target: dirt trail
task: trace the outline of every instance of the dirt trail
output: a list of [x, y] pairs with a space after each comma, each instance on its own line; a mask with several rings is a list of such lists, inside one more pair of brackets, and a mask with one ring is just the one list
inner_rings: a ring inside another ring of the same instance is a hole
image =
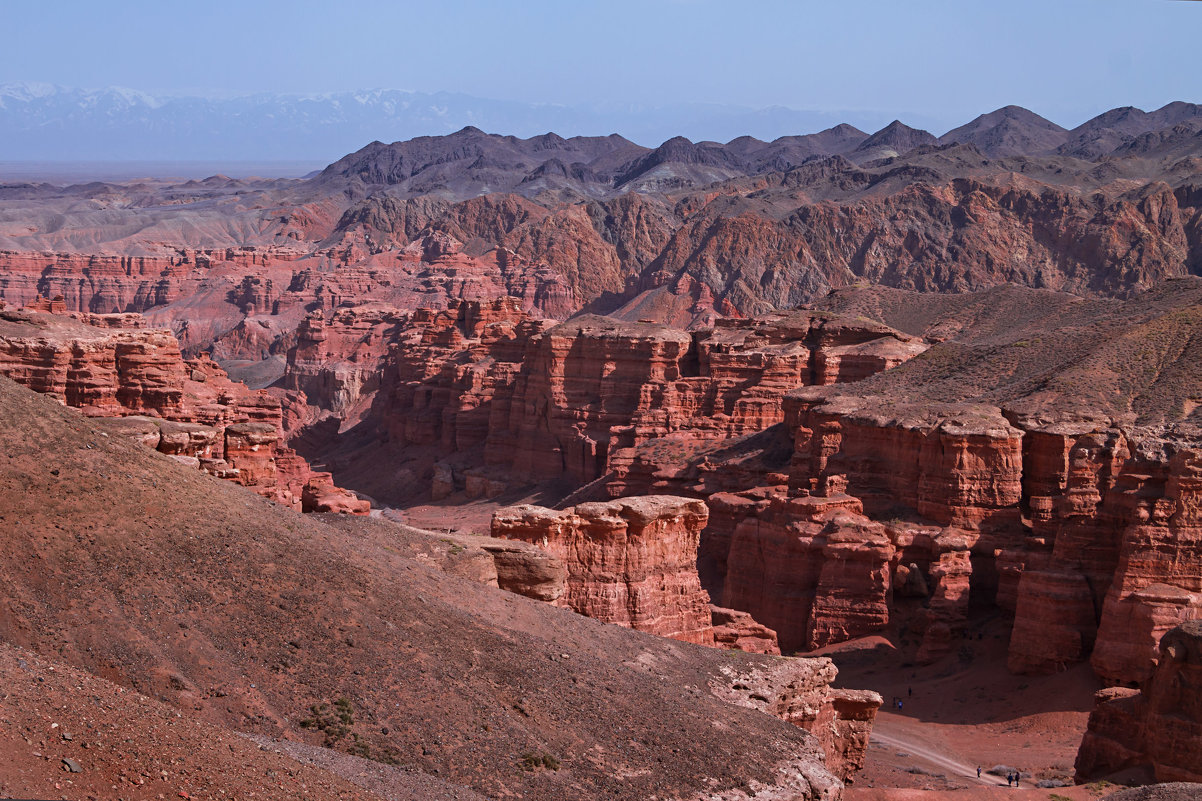
[[[961, 778], [965, 778], [983, 784], [993, 786], [1003, 786], [1003, 778], [985, 774], [978, 778], [976, 772], [976, 767], [963, 762], [893, 730], [883, 732], [879, 723], [874, 726], [871, 736], [872, 742], [903, 750], [918, 759], [925, 761]], [[1028, 782], [1025, 786], [1034, 787], [1034, 784]]]

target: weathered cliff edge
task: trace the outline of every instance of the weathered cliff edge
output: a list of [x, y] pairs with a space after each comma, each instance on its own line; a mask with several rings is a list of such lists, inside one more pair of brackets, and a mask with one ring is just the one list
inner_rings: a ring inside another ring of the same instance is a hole
[[307, 462], [284, 444], [280, 401], [265, 392], [250, 390], [229, 378], [217, 364], [205, 356], [186, 360], [181, 356], [178, 340], [167, 330], [149, 328], [138, 314], [102, 315], [65, 312], [60, 303], [34, 302], [42, 311], [4, 311], [0, 317], [0, 374], [92, 417], [115, 418], [109, 425], [113, 433], [134, 439], [212, 475], [247, 486], [259, 494], [299, 511], [335, 511], [366, 514], [369, 504], [334, 486], [330, 473], [314, 472]]
[[710, 645], [714, 642], [708, 596], [701, 587], [695, 566], [700, 534], [709, 514], [703, 501], [667, 496], [640, 496], [605, 503], [585, 504], [559, 511], [529, 505], [504, 508], [493, 514], [491, 536], [534, 543], [561, 560], [568, 572], [565, 591], [554, 603], [592, 618], [675, 639]]
[[1114, 686], [1097, 693], [1086, 733], [1077, 756], [1076, 773], [1078, 781], [1086, 781], [1134, 766], [1148, 765], [1159, 782], [1202, 782], [1202, 621], [1191, 621], [1166, 632], [1160, 642], [1158, 665], [1138, 690]]
[[[727, 620], [726, 610], [711, 610], [708, 594], [701, 588], [696, 569], [698, 545], [708, 512], [703, 501], [669, 496], [640, 496], [600, 503], [589, 503], [558, 511], [530, 505], [502, 508], [493, 515], [492, 536], [537, 544], [566, 568], [567, 578], [562, 594], [546, 600], [590, 617], [653, 634], [705, 645], [715, 645], [714, 619]], [[771, 713], [816, 734], [826, 754], [828, 769], [847, 780], [862, 766], [872, 724], [882, 700], [875, 692], [831, 689], [837, 670], [829, 659], [785, 659], [751, 675], [731, 675], [731, 682], [711, 685], [711, 691], [728, 701]], [[754, 621], [729, 621], [745, 635]]]
[[[885, 546], [853, 578], [882, 573], [893, 581], [870, 583], [872, 593], [858, 600], [858, 608], [886, 608], [888, 589], [902, 589], [906, 580], [897, 569], [914, 559], [931, 585], [926, 616], [929, 624], [963, 622], [962, 613], [946, 620], [952, 598], [966, 605], [969, 590], [1015, 613], [1008, 666], [1015, 672], [1049, 672], [1091, 656], [1096, 673], [1113, 683], [1139, 682], [1154, 669], [1159, 636], [1181, 621], [1202, 616], [1202, 563], [1198, 515], [1200, 431], [1189, 422], [1153, 431], [1124, 426], [1107, 417], [1051, 422], [1004, 408], [979, 404], [892, 404], [801, 389], [785, 399], [787, 425], [796, 439], [789, 488], [797, 503], [833, 505], [852, 495], [872, 517], [891, 519], [883, 528]], [[764, 590], [733, 544], [723, 603], [745, 609], [766, 625], [775, 626], [777, 615], [740, 596], [746, 586], [768, 598], [791, 594]], [[856, 537], [860, 553], [871, 552], [872, 536]], [[933, 526], [926, 530], [900, 522], [910, 515]], [[806, 644], [813, 648], [823, 641], [813, 623]], [[771, 511], [755, 523], [764, 531], [773, 518]], [[934, 639], [947, 636], [940, 626], [927, 629]], [[768, 559], [762, 569], [770, 570], [781, 561]], [[905, 554], [921, 544], [926, 554]], [[782, 633], [782, 647], [796, 642]]]

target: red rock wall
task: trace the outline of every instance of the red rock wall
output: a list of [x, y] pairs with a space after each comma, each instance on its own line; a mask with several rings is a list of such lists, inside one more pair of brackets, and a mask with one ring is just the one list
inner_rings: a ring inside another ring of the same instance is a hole
[[0, 297], [15, 306], [23, 306], [35, 300], [39, 295], [49, 298], [62, 297], [68, 311], [92, 312], [105, 314], [119, 312], [142, 312], [152, 307], [167, 304], [196, 292], [201, 282], [212, 274], [230, 270], [261, 273], [276, 265], [296, 259], [300, 254], [285, 251], [234, 248], [196, 251], [180, 248], [176, 256], [166, 257], [0, 252]]
[[824, 498], [772, 498], [764, 508], [746, 516], [737, 525], [730, 540], [720, 605], [749, 612], [755, 620], [776, 631], [782, 651], [815, 648], [878, 630], [889, 621], [887, 602], [893, 547], [880, 525], [863, 518], [859, 502], [850, 496], [841, 495]]
[[305, 490], [321, 488], [329, 505], [339, 505], [342, 510], [366, 513], [369, 505], [332, 486], [328, 474], [314, 474], [307, 463], [283, 444], [281, 404], [276, 398], [232, 381], [218, 365], [206, 357], [183, 360], [177, 339], [168, 331], [148, 328], [138, 316], [57, 315], [25, 314], [0, 319], [0, 374], [95, 417], [140, 417], [145, 423], [120, 430], [171, 456], [213, 474], [246, 485], [257, 492], [299, 510]]
[[1114, 687], [1099, 692], [1076, 760], [1076, 778], [1081, 783], [1123, 769], [1143, 765], [1150, 766], [1158, 782], [1202, 782], [1202, 621], [1192, 621], [1167, 631], [1161, 639], [1156, 669], [1147, 676], [1140, 690]]
[[[638, 493], [638, 482], [629, 480], [633, 462], [650, 457], [646, 469], [660, 473], [665, 466], [645, 446], [671, 438], [685, 448], [760, 431], [782, 420], [780, 398], [791, 388], [893, 366], [923, 350], [926, 345], [866, 321], [852, 325], [800, 313], [743, 321], [725, 321], [711, 331], [691, 333], [662, 326], [586, 316], [559, 326], [532, 318], [515, 298], [496, 301], [452, 303], [445, 311], [422, 310], [376, 323], [369, 310], [341, 311], [331, 322], [307, 321], [290, 359], [287, 381], [325, 409], [345, 408], [345, 385], [360, 386], [379, 354], [367, 341], [379, 334], [392, 345], [381, 379], [382, 395], [370, 415], [396, 446], [440, 445], [443, 455], [468, 454], [469, 469], [446, 467], [436, 475], [439, 495], [462, 489], [474, 494], [498, 494], [511, 482], [566, 478], [579, 485], [612, 471], [613, 495]], [[856, 349], [861, 367], [851, 373], [819, 371], [816, 355], [841, 348]]]
[[[1197, 513], [1202, 487], [1197, 430], [1185, 424], [1170, 432], [1144, 432], [1138, 446], [1108, 421], [1083, 419], [1050, 424], [992, 407], [891, 404], [817, 390], [796, 390], [786, 397], [787, 424], [796, 437], [789, 492], [797, 497], [856, 497], [871, 516], [914, 515], [966, 535], [961, 547], [937, 547], [925, 569], [932, 593], [920, 661], [933, 657], [962, 621], [974, 580], [971, 553], [996, 576], [996, 584], [976, 588], [993, 592], [998, 604], [1015, 612], [1008, 663], [1015, 672], [1050, 672], [1090, 657], [1097, 673], [1111, 683], [1138, 683], [1153, 671], [1158, 640], [1171, 626], [1202, 616], [1202, 535]], [[749, 611], [765, 624], [779, 628], [786, 610], [764, 611], [762, 600], [739, 600], [737, 585], [756, 595], [750, 571], [728, 572], [723, 604]], [[785, 650], [802, 640], [785, 628], [779, 632]], [[815, 603], [808, 600], [792, 604], [812, 613]], [[731, 543], [728, 560], [732, 566], [741, 558]], [[867, 567], [857, 574], [862, 581], [873, 574]], [[740, 540], [739, 550], [753, 546]]]
[[561, 511], [534, 506], [509, 507], [495, 512], [491, 533], [495, 537], [535, 543], [562, 561], [569, 572], [564, 593], [555, 603], [593, 618], [655, 634], [702, 644], [714, 643], [708, 594], [701, 588], [696, 571], [696, 557], [700, 534], [708, 516], [704, 502], [667, 496], [646, 496], [598, 504], [584, 504]]
[[[791, 389], [820, 382], [862, 377], [865, 372], [894, 366], [924, 350], [926, 346], [875, 324], [830, 323], [806, 313], [772, 315], [747, 321], [722, 320], [712, 331], [691, 334], [652, 324], [622, 324], [601, 318], [581, 318], [551, 330], [535, 341], [516, 383], [508, 434], [498, 437], [498, 450], [518, 442], [515, 473], [534, 478], [557, 476], [566, 471], [578, 483], [588, 483], [623, 462], [618, 453], [669, 436], [696, 442], [716, 441], [760, 431], [782, 420], [781, 397]], [[846, 372], [820, 370], [825, 353], [842, 348], [855, 348], [861, 358], [858, 368]]]
[[1099, 676], [1112, 682], [1144, 681], [1155, 666], [1158, 642], [1166, 631], [1184, 621], [1202, 618], [1202, 452], [1192, 442], [1191, 447], [1175, 448], [1160, 455], [1166, 468], [1163, 483], [1141, 485], [1138, 505], [1134, 505], [1122, 535], [1117, 568], [1105, 598], [1092, 663]]
[[1022, 494], [1022, 432], [1011, 425], [996, 408], [965, 406], [936, 410], [929, 407], [879, 410], [855, 397], [844, 396], [828, 401], [821, 393], [793, 392], [784, 401], [786, 420], [795, 437], [796, 447], [789, 488], [795, 493], [822, 495], [846, 491], [861, 499], [870, 514], [882, 514], [902, 505], [941, 525], [978, 530], [1003, 530], [1017, 525]]

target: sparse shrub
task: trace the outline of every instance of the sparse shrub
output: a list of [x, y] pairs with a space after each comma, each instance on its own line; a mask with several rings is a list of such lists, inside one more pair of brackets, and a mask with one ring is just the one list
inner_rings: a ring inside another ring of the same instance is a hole
[[[315, 704], [310, 707], [311, 716], [297, 722], [302, 728], [317, 730], [324, 734], [324, 747], [332, 747], [346, 736], [354, 725], [352, 704], [346, 697], [340, 697], [334, 703], [332, 711], [328, 704], [323, 702]], [[355, 741], [359, 740], [356, 734]]]
[[520, 764], [524, 770], [533, 772], [540, 769], [559, 770], [561, 763], [555, 756], [547, 753], [526, 752], [521, 755]]
[[[301, 728], [322, 732], [324, 736], [323, 747], [332, 748], [343, 742], [343, 750], [349, 754], [389, 765], [400, 764], [393, 749], [385, 746], [380, 750], [375, 751], [352, 729], [355, 725], [353, 703], [345, 697], [339, 697], [331, 704], [320, 702], [310, 706], [310, 716], [297, 722]], [[344, 743], [349, 734], [350, 740], [349, 744]]]

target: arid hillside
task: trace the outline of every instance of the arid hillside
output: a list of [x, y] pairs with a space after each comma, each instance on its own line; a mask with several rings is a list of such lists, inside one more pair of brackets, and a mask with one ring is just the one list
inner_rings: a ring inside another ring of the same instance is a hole
[[[767, 662], [762, 658], [706, 649], [607, 626], [547, 605], [448, 575], [402, 554], [378, 528], [349, 529], [293, 514], [242, 488], [186, 468], [1, 378], [0, 521], [9, 533], [0, 549], [0, 570], [7, 590], [0, 621], [4, 641], [164, 702], [185, 718], [179, 725], [210, 727], [335, 747], [430, 780], [428, 798], [441, 798], [440, 779], [490, 795], [512, 791], [561, 798], [680, 796], [741, 798], [754, 787], [829, 799], [839, 783], [823, 769], [812, 737], [776, 718], [722, 701], [714, 694]], [[3, 776], [8, 787], [25, 795], [42, 786], [19, 771]], [[155, 779], [165, 756], [149, 748], [136, 767]], [[42, 753], [58, 732], [38, 732], [24, 748]], [[543, 760], [536, 770], [525, 766], [527, 754]], [[183, 749], [172, 744], [164, 753], [174, 759]], [[139, 702], [150, 716], [164, 708]]]

